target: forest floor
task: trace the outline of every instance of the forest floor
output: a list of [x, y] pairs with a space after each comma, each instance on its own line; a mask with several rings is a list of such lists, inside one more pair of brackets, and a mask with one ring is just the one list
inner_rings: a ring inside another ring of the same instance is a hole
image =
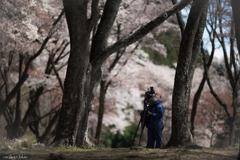
[[30, 149], [25, 149], [4, 150], [0, 150], [0, 159], [6, 160], [10, 159], [19, 160], [99, 160], [149, 160], [147, 159], [156, 160], [160, 160], [158, 159], [165, 160], [237, 160], [238, 154], [238, 148], [236, 147], [227, 148], [219, 149], [208, 148], [198, 149], [174, 148], [162, 149], [161, 150], [157, 149], [148, 149], [144, 148], [140, 149], [120, 148], [98, 148], [84, 149], [73, 147], [66, 148], [62, 147], [52, 148]]

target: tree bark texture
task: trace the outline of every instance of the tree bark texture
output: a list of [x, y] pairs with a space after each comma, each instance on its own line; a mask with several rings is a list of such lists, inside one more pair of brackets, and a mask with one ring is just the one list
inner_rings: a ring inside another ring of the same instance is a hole
[[182, 9], [193, 0], [183, 0], [175, 5], [141, 28], [132, 34], [118, 41], [114, 44], [110, 46], [107, 46], [107, 41], [120, 6], [121, 0], [107, 0], [105, 6], [101, 20], [96, 33], [93, 37], [91, 51], [89, 54], [89, 46], [90, 34], [97, 21], [99, 16], [98, 5], [98, 0], [92, 0], [92, 14], [90, 19], [87, 19], [87, 6], [88, 0], [79, 1], [71, 0], [63, 0], [64, 7], [69, 31], [71, 47], [70, 46], [71, 51], [68, 63], [68, 67], [66, 77], [64, 84], [64, 90], [63, 94], [62, 107], [57, 128], [57, 133], [52, 146], [61, 145], [65, 142], [71, 144], [82, 145], [87, 138], [87, 128], [89, 113], [91, 109], [92, 101], [95, 95], [95, 92], [100, 81], [101, 80], [104, 64], [106, 60], [110, 55], [123, 47], [125, 47], [135, 42], [144, 36], [163, 22], [170, 16]]
[[87, 15], [87, 1], [63, 1], [69, 31], [71, 47], [71, 53], [69, 57], [66, 78], [64, 84], [64, 90], [63, 95], [62, 106], [55, 139], [59, 140], [62, 139], [66, 139], [68, 143], [72, 144], [75, 143], [78, 128], [78, 124], [86, 119], [86, 115], [87, 109], [85, 109], [85, 102], [87, 98], [84, 94], [84, 85], [87, 83], [86, 78], [89, 74], [90, 70], [89, 59], [89, 40], [91, 28], [87, 19], [85, 15]]
[[[240, 20], [239, 11], [238, 11], [240, 7], [240, 1], [238, 0], [234, 0], [230, 1], [232, 2], [232, 7], [234, 20], [235, 26], [235, 36], [237, 40], [237, 46], [239, 54], [240, 54]], [[236, 109], [237, 110], [236, 106], [237, 108], [237, 102], [236, 104], [235, 102], [233, 107], [235, 108], [234, 110], [233, 117], [235, 117], [237, 113]], [[236, 92], [236, 97], [232, 97], [234, 98], [233, 99], [233, 103], [235, 100], [235, 98], [237, 99], [238, 95], [237, 94], [237, 90]], [[240, 159], [240, 143], [239, 146], [239, 151], [238, 160]], [[232, 140], [230, 139], [230, 141], [234, 141]], [[235, 118], [234, 120], [236, 120]]]
[[97, 143], [98, 145], [100, 141], [100, 137], [102, 128], [102, 124], [104, 112], [104, 106], [106, 91], [107, 91], [106, 88], [106, 81], [102, 80], [101, 79], [100, 88], [100, 92], [99, 105], [98, 118], [98, 122], [96, 131], [96, 135], [95, 137], [97, 141]]
[[239, 145], [239, 149], [238, 160], [240, 160], [240, 142]]
[[207, 5], [208, 0], [194, 0], [192, 5], [186, 27], [184, 31], [181, 43], [180, 48], [177, 66], [174, 85], [172, 104], [172, 131], [170, 140], [167, 146], [173, 146], [184, 145], [192, 142], [192, 136], [189, 129], [188, 122], [189, 102], [189, 98], [190, 94], [193, 75], [195, 67], [196, 60], [198, 55], [201, 42], [202, 36], [206, 21]]
[[[239, 0], [231, 0], [232, 4], [233, 15], [234, 17], [235, 28], [235, 32], [237, 40], [237, 43], [238, 51], [240, 51], [240, 18], [239, 14], [240, 2]], [[239, 53], [240, 55], [240, 52]]]

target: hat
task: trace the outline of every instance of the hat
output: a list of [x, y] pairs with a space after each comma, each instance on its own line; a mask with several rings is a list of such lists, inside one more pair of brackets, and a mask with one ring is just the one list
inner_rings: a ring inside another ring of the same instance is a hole
[[161, 99], [161, 94], [159, 93], [155, 93], [158, 94], [160, 97]]

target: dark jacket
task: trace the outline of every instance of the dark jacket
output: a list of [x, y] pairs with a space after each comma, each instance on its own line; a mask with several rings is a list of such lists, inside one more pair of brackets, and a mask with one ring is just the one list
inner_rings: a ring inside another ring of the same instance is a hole
[[[149, 111], [153, 113], [151, 114], [153, 115], [147, 116], [146, 123], [146, 127], [150, 129], [154, 129], [157, 127], [158, 129], [162, 129], [163, 127], [163, 123], [162, 118], [164, 114], [164, 109], [161, 101], [158, 100], [158, 101], [149, 105]], [[156, 125], [156, 127], [154, 126]], [[154, 124], [155, 122], [155, 125]]]

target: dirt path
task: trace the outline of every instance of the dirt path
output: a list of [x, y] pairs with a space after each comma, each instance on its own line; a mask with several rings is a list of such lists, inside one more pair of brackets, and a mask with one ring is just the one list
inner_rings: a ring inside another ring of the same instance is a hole
[[0, 159], [7, 160], [11, 159], [12, 160], [94, 160], [98, 159], [103, 160], [149, 160], [147, 159], [154, 160], [202, 160], [237, 160], [238, 153], [238, 149], [200, 149], [196, 150], [188, 149], [177, 149], [179, 148], [171, 149], [161, 149], [163, 150], [154, 149], [132, 150], [128, 148], [104, 149], [73, 149], [53, 148], [49, 149], [48, 147], [44, 149], [31, 149], [8, 151], [0, 151]]

